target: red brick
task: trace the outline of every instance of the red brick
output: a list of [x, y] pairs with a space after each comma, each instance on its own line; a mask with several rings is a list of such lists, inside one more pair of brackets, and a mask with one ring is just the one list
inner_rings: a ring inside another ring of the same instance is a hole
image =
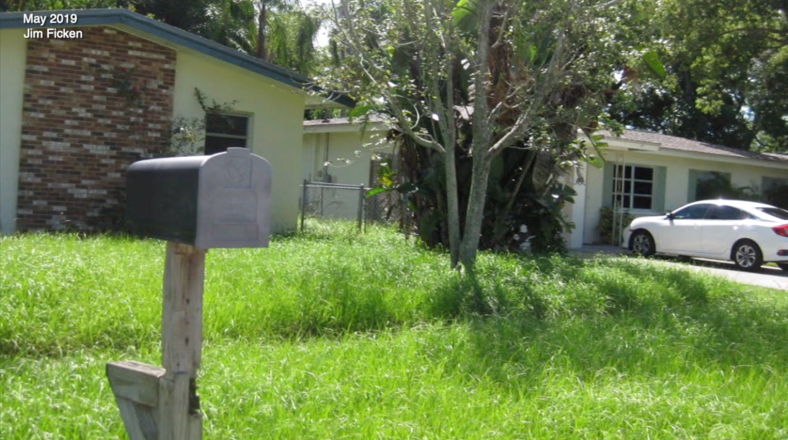
[[[176, 51], [115, 29], [106, 34], [106, 27], [80, 27], [84, 38], [76, 40], [28, 40], [22, 136], [26, 136], [20, 152], [20, 177], [18, 203], [18, 230], [63, 229], [66, 225], [80, 229], [93, 229], [100, 220], [96, 214], [105, 206], [117, 205], [117, 198], [124, 190], [125, 170], [130, 163], [166, 148], [170, 134], [168, 123], [173, 113], [172, 100], [175, 76], [173, 69], [165, 67], [175, 65]], [[137, 67], [131, 81], [144, 90], [142, 111], [130, 105], [125, 97], [109, 89], [116, 89], [113, 79], [113, 71], [131, 66]], [[64, 213], [53, 212], [51, 206], [65, 207]], [[156, 139], [139, 135], [156, 131]], [[125, 150], [144, 148], [144, 154]], [[159, 124], [157, 129], [148, 128], [148, 124]], [[56, 133], [55, 137], [44, 136], [44, 133]], [[151, 111], [150, 106], [157, 106], [161, 110]], [[129, 49], [142, 55], [129, 55]], [[83, 86], [92, 86], [93, 90], [83, 90]], [[110, 122], [98, 123], [99, 117]], [[85, 136], [82, 131], [90, 132], [92, 136]], [[62, 160], [47, 160], [55, 156]], [[96, 149], [85, 145], [101, 146]], [[42, 105], [41, 99], [50, 101]]]

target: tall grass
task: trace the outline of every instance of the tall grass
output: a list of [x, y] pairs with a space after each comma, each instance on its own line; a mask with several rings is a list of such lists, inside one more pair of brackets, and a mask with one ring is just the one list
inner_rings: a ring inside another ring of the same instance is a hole
[[[385, 229], [374, 228], [361, 236], [314, 229], [308, 235], [274, 239], [269, 249], [211, 250], [207, 258], [204, 316], [206, 345], [199, 381], [208, 438], [623, 438], [788, 439], [788, 302], [783, 293], [741, 285], [664, 265], [624, 259], [590, 260], [481, 254], [475, 278], [464, 277], [449, 269], [447, 258]], [[133, 359], [158, 365], [164, 245], [159, 241], [104, 237], [84, 238], [71, 235], [28, 235], [0, 238], [0, 390], [0, 438], [119, 438], [124, 432], [102, 369], [108, 360]]]

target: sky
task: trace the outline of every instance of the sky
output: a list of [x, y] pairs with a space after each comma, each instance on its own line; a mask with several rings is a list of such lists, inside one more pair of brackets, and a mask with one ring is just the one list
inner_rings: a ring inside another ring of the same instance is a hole
[[[318, 34], [316, 44], [320, 47], [324, 47], [328, 45], [328, 27], [324, 24], [321, 28]], [[332, 0], [299, 0], [302, 6], [321, 5], [325, 5], [330, 4]]]

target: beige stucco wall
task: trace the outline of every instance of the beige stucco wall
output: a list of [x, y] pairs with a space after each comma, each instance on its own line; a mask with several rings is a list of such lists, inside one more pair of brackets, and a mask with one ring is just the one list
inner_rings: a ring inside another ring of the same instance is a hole
[[1, 29], [0, 34], [0, 224], [2, 233], [9, 234], [14, 232], [17, 201], [18, 175], [24, 91], [24, 85], [27, 45], [23, 35], [26, 29]]
[[[393, 145], [384, 141], [385, 131], [367, 131], [363, 133], [356, 127], [346, 127], [344, 131], [313, 133], [305, 133], [303, 137], [303, 157], [301, 178], [313, 181], [325, 181], [325, 173], [329, 174], [331, 183], [341, 183], [355, 185], [364, 185], [368, 188], [377, 184], [370, 176], [371, 158], [377, 154], [393, 154]], [[358, 206], [358, 192], [339, 189], [321, 189], [318, 197], [316, 192], [307, 196], [314, 210], [318, 199], [323, 203], [322, 216], [332, 218], [356, 218]], [[331, 162], [330, 166], [325, 166], [326, 161]]]
[[[788, 177], [788, 166], [784, 165], [780, 167], [758, 165], [754, 163], [744, 163], [737, 159], [716, 158], [711, 160], [698, 158], [669, 156], [664, 154], [683, 154], [663, 151], [658, 153], [644, 152], [621, 152], [612, 150], [607, 152], [606, 159], [614, 163], [618, 154], [628, 165], [662, 166], [666, 167], [665, 197], [665, 210], [673, 210], [689, 202], [688, 188], [690, 170], [712, 171], [731, 174], [731, 183], [735, 186], [754, 186], [760, 189], [763, 177]], [[597, 227], [600, 216], [599, 212], [603, 204], [604, 169], [588, 166], [587, 189], [585, 202], [584, 243], [592, 243], [598, 240]], [[634, 216], [657, 215], [663, 213], [643, 210], [630, 210]]]
[[[327, 172], [331, 177], [331, 183], [363, 184], [368, 186], [375, 183], [370, 180], [370, 161], [375, 154], [382, 153], [393, 154], [392, 144], [379, 142], [384, 135], [381, 131], [372, 132], [368, 131], [362, 135], [358, 130], [347, 132], [315, 133], [305, 133], [303, 137], [303, 152], [302, 179], [313, 180], [323, 180], [323, 173]], [[327, 160], [332, 163], [327, 167], [323, 166]]]
[[233, 112], [250, 116], [250, 136], [249, 143], [253, 152], [265, 158], [271, 163], [273, 172], [272, 191], [272, 225], [275, 233], [295, 228], [299, 209], [298, 202], [302, 160], [302, 124], [306, 93], [241, 68], [186, 49], [178, 51], [174, 98], [174, 117], [203, 118], [204, 113], [195, 96], [195, 87], [199, 89], [209, 101], [232, 104]]

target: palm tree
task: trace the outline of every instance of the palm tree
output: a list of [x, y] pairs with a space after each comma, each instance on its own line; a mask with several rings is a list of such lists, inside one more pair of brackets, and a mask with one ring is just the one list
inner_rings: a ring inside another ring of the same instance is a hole
[[313, 13], [301, 7], [296, 0], [258, 0], [258, 17], [257, 21], [256, 56], [260, 58], [299, 72], [306, 75], [313, 73], [317, 58], [316, 48], [314, 43], [322, 21]]
[[263, 59], [306, 75], [313, 73], [317, 61], [317, 51], [314, 43], [320, 26], [320, 19], [313, 13], [302, 8], [296, 0], [130, 0], [131, 4], [142, 14], [150, 14], [161, 21]]
[[249, 53], [254, 55], [255, 17], [255, 4], [253, 0], [131, 0], [130, 4], [140, 13], [149, 15], [168, 24], [204, 37], [233, 48]]

